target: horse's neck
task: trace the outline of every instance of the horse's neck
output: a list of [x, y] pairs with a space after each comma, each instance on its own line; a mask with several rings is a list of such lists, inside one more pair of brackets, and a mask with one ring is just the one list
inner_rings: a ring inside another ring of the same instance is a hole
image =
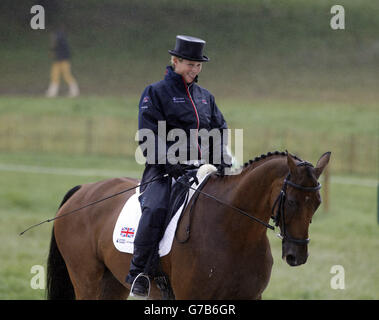
[[273, 194], [279, 192], [280, 182], [288, 171], [287, 163], [284, 158], [278, 158], [265, 162], [251, 170], [247, 167], [246, 172], [242, 172], [241, 177], [236, 176], [236, 187], [233, 192], [232, 203], [241, 209], [246, 211], [268, 223], [271, 216], [271, 211], [273, 199]]

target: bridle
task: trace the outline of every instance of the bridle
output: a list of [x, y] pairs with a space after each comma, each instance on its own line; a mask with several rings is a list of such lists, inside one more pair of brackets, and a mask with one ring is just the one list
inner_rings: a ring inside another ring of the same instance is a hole
[[[279, 195], [275, 201], [272, 210], [272, 218], [275, 222], [275, 226], [279, 226], [280, 221], [282, 226], [280, 227], [281, 231], [278, 237], [284, 241], [292, 242], [296, 244], [303, 245], [309, 244], [310, 238], [304, 239], [296, 239], [290, 236], [289, 235], [286, 230], [284, 204], [285, 206], [287, 186], [290, 186], [301, 191], [310, 192], [316, 192], [321, 188], [321, 184], [319, 183], [314, 187], [306, 187], [295, 183], [289, 180], [291, 176], [290, 172], [285, 179]], [[305, 161], [304, 161], [296, 165], [299, 166], [309, 166], [313, 167], [313, 165]], [[276, 206], [277, 208], [275, 216], [274, 213]]]

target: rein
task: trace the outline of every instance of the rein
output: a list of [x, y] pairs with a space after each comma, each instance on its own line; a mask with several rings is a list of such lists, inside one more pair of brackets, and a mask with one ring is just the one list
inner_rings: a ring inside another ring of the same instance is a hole
[[[284, 205], [286, 200], [286, 196], [287, 186], [290, 186], [301, 191], [308, 192], [315, 192], [321, 189], [321, 184], [319, 183], [314, 187], [308, 187], [300, 185], [290, 181], [290, 172], [285, 179], [281, 190], [272, 208], [272, 214], [271, 218], [275, 221], [275, 226], [279, 226], [280, 219], [282, 223], [281, 229], [281, 233], [277, 235], [281, 240], [296, 243], [302, 245], [308, 244], [311, 239], [296, 239], [288, 235], [286, 231], [285, 224], [285, 214]], [[264, 222], [256, 217], [249, 214], [245, 211], [236, 207], [226, 203], [219, 199], [203, 191], [196, 189], [191, 186], [184, 183], [180, 181], [176, 181], [181, 184], [193, 190], [199, 194], [201, 194], [216, 201], [257, 222], [269, 229], [275, 230], [275, 227], [271, 225]], [[296, 166], [313, 166], [311, 163], [303, 161]], [[278, 208], [275, 217], [273, 213], [275, 209], [278, 204]], [[187, 227], [187, 233], [189, 233], [189, 227]]]
[[225, 202], [224, 202], [216, 197], [209, 194], [205, 192], [192, 187], [192, 186], [186, 184], [178, 180], [176, 181], [187, 187], [195, 191], [196, 192], [201, 194], [218, 202], [234, 210], [243, 215], [248, 217], [253, 220], [272, 230], [275, 230], [275, 227], [270, 225], [259, 219], [251, 215], [245, 211], [236, 207]]
[[[295, 183], [289, 180], [290, 178], [290, 172], [285, 179], [281, 190], [279, 195], [275, 201], [272, 210], [272, 218], [275, 222], [275, 226], [278, 226], [281, 221], [281, 233], [276, 235], [284, 241], [292, 242], [297, 244], [302, 245], [308, 244], [310, 240], [309, 238], [305, 239], [296, 239], [290, 236], [289, 235], [286, 230], [284, 205], [286, 200], [286, 196], [287, 186], [290, 186], [301, 191], [308, 192], [316, 192], [321, 188], [321, 184], [319, 183], [314, 187], [306, 187]], [[301, 162], [296, 166], [310, 166], [314, 167], [309, 163], [307, 162]], [[276, 214], [274, 216], [274, 211], [277, 206]]]

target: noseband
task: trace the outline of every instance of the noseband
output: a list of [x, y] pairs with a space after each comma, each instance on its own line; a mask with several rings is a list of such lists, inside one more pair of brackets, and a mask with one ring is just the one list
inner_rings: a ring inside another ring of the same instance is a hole
[[[272, 210], [272, 218], [275, 222], [275, 226], [278, 226], [281, 220], [281, 233], [277, 236], [284, 241], [292, 242], [300, 245], [304, 245], [309, 243], [310, 239], [297, 239], [293, 238], [286, 233], [285, 220], [285, 213], [284, 206], [286, 199], [286, 194], [287, 186], [290, 186], [301, 191], [310, 192], [316, 192], [321, 188], [321, 184], [319, 183], [314, 187], [307, 187], [299, 185], [290, 181], [290, 172], [285, 179], [281, 190], [279, 195], [275, 201]], [[314, 166], [309, 163], [304, 161], [296, 165], [299, 166]], [[274, 211], [277, 206], [276, 214], [274, 216]]]

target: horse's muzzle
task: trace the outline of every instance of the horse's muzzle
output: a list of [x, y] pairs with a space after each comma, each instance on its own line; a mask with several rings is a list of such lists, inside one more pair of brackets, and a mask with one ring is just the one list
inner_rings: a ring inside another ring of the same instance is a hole
[[283, 241], [282, 248], [282, 258], [285, 259], [288, 264], [289, 265], [293, 267], [294, 266], [299, 266], [306, 263], [308, 256], [308, 254], [307, 245], [299, 245]]

